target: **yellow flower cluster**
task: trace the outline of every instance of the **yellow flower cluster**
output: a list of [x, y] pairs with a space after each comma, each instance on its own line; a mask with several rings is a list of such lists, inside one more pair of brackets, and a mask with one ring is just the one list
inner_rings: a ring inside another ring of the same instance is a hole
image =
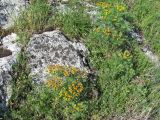
[[96, 5], [100, 7], [107, 8], [108, 8], [112, 6], [110, 3], [104, 2], [97, 2]]
[[125, 50], [122, 56], [124, 59], [127, 59], [131, 57], [131, 53], [127, 50]]
[[74, 73], [80, 72], [76, 67], [71, 67], [69, 70], [71, 74], [76, 74]]
[[47, 86], [48, 86], [55, 89], [55, 90], [59, 88], [63, 85], [63, 80], [61, 78], [57, 77], [54, 78], [49, 80], [47, 80]]
[[72, 108], [74, 109], [71, 111], [75, 112], [79, 112], [83, 110], [83, 103], [77, 103], [79, 104], [74, 104]]
[[[97, 2], [97, 4], [96, 5], [100, 7], [102, 7], [102, 9], [100, 9], [101, 13], [101, 14], [102, 15], [98, 16], [100, 20], [103, 20], [101, 21], [106, 22], [108, 19], [109, 17], [109, 22], [111, 18], [112, 20], [110, 21], [114, 22], [110, 24], [113, 24], [119, 21], [119, 16], [117, 16], [117, 12], [122, 12], [126, 10], [126, 9], [125, 5], [121, 4], [113, 4], [105, 2]], [[115, 33], [117, 32], [113, 30], [114, 29], [108, 28], [101, 28], [97, 26], [94, 30], [94, 32], [99, 33], [103, 33], [104, 35], [112, 37], [113, 39], [118, 40], [120, 39], [120, 35], [115, 35], [119, 33]], [[108, 27], [107, 25], [106, 27]]]
[[69, 101], [76, 97], [80, 96], [80, 95], [82, 92], [84, 88], [82, 83], [80, 82], [75, 82], [75, 81], [70, 85], [68, 87], [68, 91], [64, 91], [63, 93], [60, 93], [60, 96], [64, 96], [62, 97], [67, 101]]
[[63, 98], [67, 101], [71, 101], [69, 100], [73, 99], [73, 97], [74, 96], [70, 95], [68, 91], [65, 91], [63, 94]]
[[111, 35], [111, 31], [110, 28], [106, 28], [104, 31], [104, 34], [108, 36], [109, 35]]
[[104, 9], [104, 13], [106, 16], [110, 14], [111, 12], [111, 11], [106, 9], [105, 11]]
[[79, 96], [83, 90], [84, 88], [83, 89], [83, 84], [80, 82], [74, 82], [67, 88], [69, 88], [69, 92], [73, 95], [75, 96]]
[[126, 10], [126, 7], [122, 5], [116, 5], [116, 9], [120, 12], [121, 12]]
[[62, 66], [58, 64], [54, 65], [52, 65], [48, 66], [48, 72], [51, 73], [56, 73], [54, 72], [59, 71], [63, 69], [63, 66]]
[[[48, 72], [52, 74], [53, 74], [53, 79], [47, 80], [47, 85], [50, 87], [55, 89], [56, 90], [61, 90], [57, 92], [59, 92], [59, 96], [62, 97], [67, 101], [69, 101], [76, 97], [80, 96], [80, 95], [84, 89], [84, 87], [82, 83], [79, 81], [84, 78], [85, 81], [87, 77], [87, 75], [85, 71], [81, 71], [77, 68], [76, 67], [72, 67], [56, 65], [53, 65], [48, 67]], [[68, 83], [70, 84], [67, 83], [69, 82], [65, 81], [69, 79], [69, 80], [74, 80]], [[58, 88], [63, 88], [61, 89]]]
[[63, 74], [66, 78], [67, 77], [71, 75], [70, 74], [69, 71], [65, 70], [64, 69]]
[[[111, 4], [106, 2], [98, 2], [95, 4], [99, 7], [101, 7], [105, 9], [104, 11], [105, 15], [107, 15], [111, 13], [111, 11], [109, 9], [111, 8], [115, 8], [117, 11], [122, 12], [126, 10], [126, 7], [125, 6], [120, 4], [114, 5]], [[114, 7], [112, 7], [112, 6], [113, 6]]]
[[59, 72], [64, 73], [62, 74], [66, 77], [68, 77], [75, 74], [79, 74], [84, 75], [81, 77], [86, 76], [85, 72], [80, 71], [78, 68], [74, 67], [63, 66], [56, 64], [58, 65], [52, 65], [48, 66], [48, 72], [50, 73], [54, 73]]

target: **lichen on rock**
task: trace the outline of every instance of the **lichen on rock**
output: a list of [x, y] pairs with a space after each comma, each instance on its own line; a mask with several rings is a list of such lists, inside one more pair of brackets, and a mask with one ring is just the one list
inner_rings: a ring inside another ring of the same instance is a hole
[[2, 27], [6, 29], [7, 28], [11, 27], [13, 25], [15, 17], [17, 17], [20, 11], [24, 8], [25, 4], [25, 1], [23, 0], [1, 0], [0, 3], [0, 27]]
[[60, 31], [56, 30], [55, 31], [47, 32], [45, 32], [41, 34], [36, 34], [31, 37], [29, 44], [28, 42], [28, 46], [27, 50], [29, 59], [29, 63], [31, 70], [31, 75], [36, 77], [33, 77], [36, 82], [40, 83], [44, 81], [45, 80], [47, 76], [47, 71], [46, 73], [47, 66], [57, 64], [68, 66], [73, 66], [80, 69], [87, 70], [87, 64], [85, 60], [86, 55], [88, 51], [84, 45], [82, 44], [84, 43], [76, 42], [72, 42], [67, 39]]

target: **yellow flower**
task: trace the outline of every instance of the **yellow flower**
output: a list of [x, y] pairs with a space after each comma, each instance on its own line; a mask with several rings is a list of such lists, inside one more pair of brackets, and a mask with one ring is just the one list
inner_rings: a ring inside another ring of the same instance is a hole
[[68, 77], [70, 75], [69, 71], [65, 70], [63, 73], [65, 77]]
[[67, 101], [71, 101], [69, 100], [73, 99], [73, 96], [72, 96], [66, 91], [62, 94], [64, 94], [64, 99]]
[[116, 9], [120, 12], [121, 12], [126, 10], [126, 7], [122, 5], [116, 5]]
[[127, 50], [125, 50], [123, 54], [123, 58], [126, 59], [128, 59], [131, 55], [131, 53]]
[[83, 89], [83, 84], [79, 82], [76, 87], [77, 92], [80, 93], [82, 92], [84, 88]]
[[78, 72], [78, 69], [76, 67], [72, 67], [71, 69], [71, 73], [74, 74]]
[[84, 88], [82, 83], [80, 82], [75, 83], [77, 82], [73, 82], [72, 84], [68, 86], [68, 90], [70, 93], [71, 94], [74, 96], [79, 96], [83, 90]]
[[77, 103], [79, 104], [74, 104], [73, 107], [73, 111], [78, 111], [79, 112], [83, 110], [83, 104], [81, 103]]
[[104, 2], [97, 2], [96, 5], [100, 7], [108, 8], [112, 6], [111, 4]]
[[60, 88], [63, 84], [63, 80], [61, 78], [57, 77], [54, 78], [46, 81], [48, 82], [46, 83], [48, 87], [50, 87], [56, 90], [56, 89]]
[[61, 66], [58, 64], [54, 65], [52, 65], [48, 66], [48, 72], [50, 73], [54, 73], [63, 69], [63, 66]]
[[104, 30], [104, 34], [107, 35], [111, 35], [111, 31], [110, 28], [107, 28]]
[[109, 10], [105, 10], [104, 13], [106, 16], [110, 14], [112, 12]]
[[52, 80], [47, 80], [47, 83], [46, 84], [50, 87], [52, 87]]

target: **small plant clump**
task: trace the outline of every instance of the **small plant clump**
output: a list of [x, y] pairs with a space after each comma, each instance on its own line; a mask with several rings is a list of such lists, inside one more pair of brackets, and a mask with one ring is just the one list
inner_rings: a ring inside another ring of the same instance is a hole
[[[48, 67], [48, 70], [51, 75], [51, 77], [46, 83], [48, 87], [54, 90], [57, 95], [57, 98], [62, 100], [66, 104], [64, 109], [64, 113], [68, 115], [71, 114], [70, 118], [79, 117], [81, 117], [81, 115], [84, 111], [86, 109], [85, 100], [87, 96], [84, 94], [88, 94], [89, 91], [87, 91], [87, 74], [86, 72], [74, 67], [63, 66], [59, 65], [53, 65]], [[77, 115], [79, 116], [76, 116]]]
[[47, 25], [48, 25], [48, 21], [50, 17], [52, 14], [52, 9], [50, 5], [48, 5], [48, 1], [46, 0], [31, 0], [30, 3], [30, 5], [25, 9], [27, 10], [22, 11], [22, 12], [18, 18], [16, 20], [14, 26], [14, 31], [18, 34], [20, 38], [18, 40], [21, 44], [26, 45], [29, 40], [29, 38], [33, 35], [31, 34], [37, 33], [41, 31], [44, 31]]
[[[85, 82], [87, 82], [87, 74], [74, 67], [70, 67], [72, 68], [65, 66], [56, 65], [52, 66], [49, 66], [49, 71], [52, 76], [53, 74], [53, 78], [48, 80], [47, 81], [47, 85], [55, 90], [59, 90], [57, 89], [61, 90], [59, 91], [59, 95], [63, 97], [65, 100], [69, 101], [75, 98], [80, 96], [84, 89]], [[66, 89], [65, 87], [66, 85]]]
[[128, 14], [127, 10], [127, 6], [124, 4], [116, 3], [112, 4], [114, 3], [101, 2], [99, 2], [96, 4], [98, 8], [99, 14], [97, 17], [97, 20], [96, 20], [94, 32], [95, 32], [96, 36], [101, 38], [101, 40], [108, 42], [108, 46], [111, 47], [117, 47], [124, 43], [126, 38], [125, 38], [123, 34], [126, 32], [130, 31], [131, 29], [130, 23], [124, 20], [124, 17], [127, 17]]
[[87, 15], [83, 9], [77, 9], [79, 8], [75, 9], [75, 7], [73, 10], [73, 8], [68, 12], [64, 12], [66, 13], [60, 12], [59, 12], [53, 17], [54, 21], [54, 26], [56, 26], [60, 28], [62, 32], [64, 32], [69, 38], [74, 39], [74, 38], [79, 39], [84, 38], [89, 34], [90, 30], [92, 27], [90, 16], [88, 14]]

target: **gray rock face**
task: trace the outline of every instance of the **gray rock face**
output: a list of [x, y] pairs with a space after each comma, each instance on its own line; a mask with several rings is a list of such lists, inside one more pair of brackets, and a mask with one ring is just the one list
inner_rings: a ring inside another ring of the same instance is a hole
[[[0, 58], [0, 112], [1, 113], [3, 112], [1, 111], [5, 111], [7, 102], [9, 99], [11, 95], [11, 83], [10, 83], [12, 79], [11, 75], [10, 73], [12, 69], [12, 65], [16, 62], [16, 57], [20, 51], [20, 47], [15, 42], [17, 38], [17, 35], [13, 33], [12, 34], [7, 36], [2, 39], [3, 44], [3, 48], [10, 50], [12, 53], [11, 55]], [[4, 51], [0, 51], [0, 55], [2, 52]], [[0, 116], [2, 115], [0, 114]]]
[[0, 0], [0, 27], [3, 27], [4, 29], [12, 26], [12, 25], [14, 21], [14, 19], [18, 14], [24, 7], [25, 6], [25, 2], [24, 1], [26, 0]]
[[39, 83], [43, 82], [46, 80], [47, 74], [46, 70], [49, 65], [59, 64], [62, 65], [72, 66], [85, 70], [87, 70], [86, 64], [85, 57], [88, 51], [87, 50], [85, 46], [81, 43], [77, 43], [69, 41], [60, 31], [56, 30], [55, 31], [47, 32], [45, 32], [41, 34], [36, 34], [31, 38], [29, 43], [28, 46], [27, 51], [30, 59], [29, 62], [31, 69], [31, 74], [32, 76], [35, 75], [34, 80]]

